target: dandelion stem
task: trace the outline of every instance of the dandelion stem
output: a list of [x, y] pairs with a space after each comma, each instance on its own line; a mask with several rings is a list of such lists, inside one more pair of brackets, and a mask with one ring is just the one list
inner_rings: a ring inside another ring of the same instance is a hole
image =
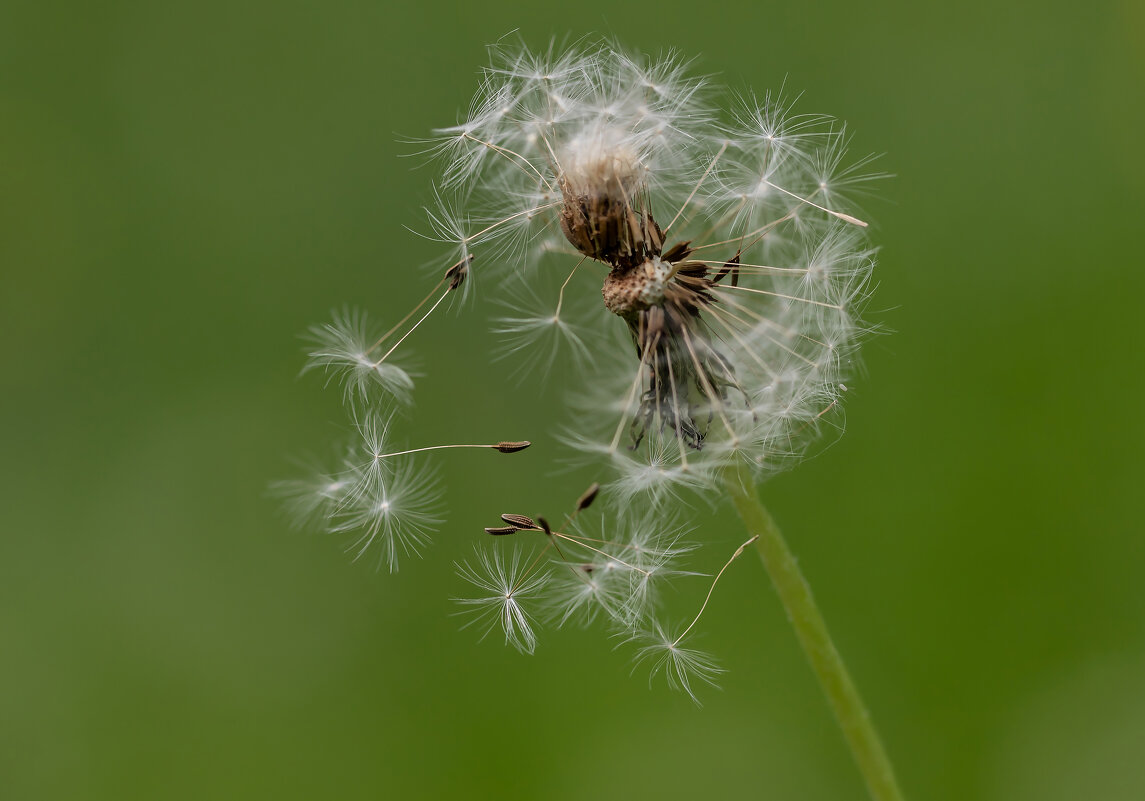
[[892, 766], [867, 710], [833, 642], [808, 585], [775, 521], [759, 499], [750, 471], [743, 465], [728, 467], [724, 477], [730, 495], [749, 532], [757, 536], [755, 543], [767, 571], [847, 741], [856, 762], [865, 779], [872, 798], [876, 801], [902, 801], [903, 797], [897, 783]]

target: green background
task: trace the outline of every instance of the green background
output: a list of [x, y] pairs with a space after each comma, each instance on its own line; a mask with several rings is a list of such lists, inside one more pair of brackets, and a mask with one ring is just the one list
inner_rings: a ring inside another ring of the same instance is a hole
[[[787, 532], [893, 756], [910, 800], [1040, 801], [1145, 798], [1145, 542], [1142, 537], [1143, 270], [1145, 13], [1142, 3], [743, 3], [390, 5], [371, 2], [4, 2], [0, 13], [0, 797], [7, 799], [133, 798], [864, 799], [864, 789], [758, 562], [745, 559], [729, 572], [705, 618], [703, 643], [729, 671], [702, 708], [644, 679], [599, 631], [547, 632], [533, 658], [459, 630], [449, 598], [462, 590], [451, 568], [512, 496], [522, 511], [562, 510], [583, 487], [554, 472], [553, 423], [565, 386], [506, 385], [501, 365], [490, 365], [489, 295], [459, 315], [437, 317], [414, 344], [423, 368], [409, 442], [533, 438], [534, 449], [513, 458], [466, 451], [442, 459], [451, 520], [428, 553], [393, 576], [349, 560], [334, 539], [289, 530], [265, 488], [344, 430], [338, 393], [302, 378], [299, 333], [347, 303], [392, 321], [420, 297], [439, 248], [414, 236], [433, 176], [399, 140], [454, 122], [474, 91], [486, 44], [517, 28], [528, 43], [598, 31], [647, 52], [675, 46], [732, 86], [802, 91], [801, 111], [826, 111], [850, 123], [856, 153], [881, 152], [889, 179], [869, 208], [882, 249], [872, 318], [895, 333], [869, 341], [847, 410], [849, 432], [834, 446], [765, 485], [762, 493]], [[744, 536], [726, 506], [697, 535], [730, 548]], [[671, 601], [682, 615], [696, 600], [686, 591]]]

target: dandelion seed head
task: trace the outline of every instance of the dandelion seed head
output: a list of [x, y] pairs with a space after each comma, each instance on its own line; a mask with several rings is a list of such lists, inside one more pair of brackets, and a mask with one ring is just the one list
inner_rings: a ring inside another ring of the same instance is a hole
[[495, 354], [512, 376], [536, 386], [559, 374], [560, 402], [546, 403], [571, 463], [591, 469], [593, 486], [564, 518], [507, 513], [483, 528], [488, 547], [456, 566], [477, 596], [457, 599], [467, 626], [532, 654], [539, 622], [601, 624], [637, 647], [636, 661], [693, 698], [722, 671], [710, 657], [689, 644], [718, 580], [744, 546], [715, 574], [699, 615], [674, 635], [660, 623], [662, 585], [697, 574], [684, 563], [692, 549], [677, 518], [697, 499], [711, 501], [730, 468], [750, 467], [758, 479], [794, 463], [820, 433], [841, 428], [841, 404], [860, 340], [873, 329], [861, 319], [877, 255], [858, 202], [880, 175], [847, 155], [850, 138], [843, 126], [823, 115], [803, 113], [783, 91], [727, 97], [675, 53], [651, 57], [625, 51], [611, 42], [580, 42], [536, 51], [508, 41], [496, 45], [463, 117], [422, 144], [441, 164], [421, 236], [442, 246], [447, 267], [425, 299], [381, 336], [360, 312], [344, 312], [314, 331], [307, 366], [341, 380], [356, 434], [335, 465], [277, 487], [296, 516], [347, 538], [354, 559], [373, 554], [392, 571], [406, 555], [419, 553], [441, 522], [441, 491], [427, 451], [476, 447], [510, 453], [525, 449], [527, 441], [413, 447], [396, 445], [395, 410], [410, 405], [414, 381], [401, 363], [408, 338], [439, 309], [475, 298], [474, 286], [499, 306], [492, 325], [502, 343]]
[[[511, 277], [532, 283], [532, 295], [497, 320], [497, 330], [509, 340], [502, 354], [522, 360], [523, 370], [552, 368], [564, 343], [592, 373], [591, 389], [575, 400], [573, 433], [565, 438], [585, 453], [606, 456], [614, 470], [614, 498], [622, 504], [644, 494], [655, 500], [707, 485], [732, 459], [755, 465], [762, 474], [791, 462], [820, 430], [819, 417], [834, 412], [858, 339], [870, 329], [859, 319], [875, 257], [850, 200], [870, 182], [866, 159], [848, 165], [845, 130], [824, 115], [799, 113], [783, 92], [734, 96], [722, 112], [711, 98], [715, 92], [676, 55], [653, 58], [630, 54], [607, 42], [537, 52], [500, 44], [483, 79], [469, 120], [442, 133], [446, 175], [460, 198], [495, 196], [520, 199], [519, 207], [468, 244], [504, 236], [549, 243], [556, 228], [574, 253], [605, 266], [599, 299], [629, 340], [620, 362], [588, 346], [578, 332], [590, 328], [576, 319], [571, 305], [560, 315], [542, 279], [566, 257], [560, 247], [520, 248], [522, 263]], [[561, 296], [585, 291], [582, 284], [561, 289]], [[539, 354], [530, 362], [523, 355], [530, 346]], [[614, 425], [596, 424], [614, 414]]]

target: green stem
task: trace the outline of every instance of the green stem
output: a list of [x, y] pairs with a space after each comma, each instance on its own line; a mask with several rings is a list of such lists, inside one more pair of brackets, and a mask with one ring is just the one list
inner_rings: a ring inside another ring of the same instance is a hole
[[869, 714], [832, 640], [809, 587], [775, 521], [759, 499], [751, 472], [745, 466], [732, 466], [725, 474], [725, 481], [734, 503], [750, 534], [757, 535], [756, 546], [767, 571], [848, 743], [857, 764], [865, 779], [872, 797], [878, 801], [902, 801], [903, 797], [895, 779], [894, 772], [882, 743], [870, 719]]

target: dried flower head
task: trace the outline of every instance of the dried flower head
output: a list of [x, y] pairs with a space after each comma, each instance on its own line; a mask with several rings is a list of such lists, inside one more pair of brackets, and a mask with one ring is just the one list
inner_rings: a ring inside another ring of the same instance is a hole
[[429, 218], [430, 238], [454, 247], [439, 281], [410, 313], [379, 337], [359, 312], [336, 315], [332, 323], [314, 330], [308, 366], [341, 376], [361, 440], [334, 471], [284, 485], [298, 514], [337, 532], [356, 532], [355, 553], [379, 546], [381, 562], [394, 569], [401, 553], [418, 551], [440, 518], [427, 508], [439, 494], [421, 459], [427, 452], [476, 447], [511, 455], [530, 446], [527, 440], [398, 449], [388, 444], [393, 408], [410, 405], [414, 381], [392, 361], [409, 337], [454, 293], [471, 291], [475, 270], [489, 270], [502, 311], [494, 327], [507, 341], [499, 357], [520, 360], [517, 371], [536, 381], [558, 363], [586, 372], [583, 389], [559, 423], [577, 458], [598, 468], [598, 478], [558, 521], [509, 511], [484, 529], [490, 546], [456, 568], [480, 596], [459, 601], [484, 634], [497, 629], [519, 651], [534, 652], [539, 625], [602, 622], [623, 641], [638, 644], [636, 659], [694, 698], [697, 683], [712, 683], [721, 669], [688, 643], [717, 583], [745, 547], [741, 544], [708, 583], [707, 595], [692, 621], [680, 629], [662, 624], [658, 588], [667, 580], [699, 575], [682, 564], [695, 547], [683, 539], [687, 529], [660, 501], [716, 486], [732, 467], [764, 474], [795, 459], [838, 403], [857, 339], [867, 329], [858, 315], [868, 289], [875, 256], [853, 202], [873, 176], [845, 161], [847, 135], [827, 117], [796, 114], [782, 97], [742, 95], [721, 111], [708, 87], [676, 56], [648, 59], [600, 43], [540, 53], [496, 47], [465, 120], [439, 131], [429, 148], [444, 166]]
[[[657, 498], [681, 488], [707, 486], [722, 465], [745, 461], [761, 472], [782, 466], [801, 453], [827, 412], [837, 407], [852, 351], [866, 327], [857, 315], [868, 288], [875, 255], [849, 202], [871, 178], [844, 161], [847, 137], [828, 117], [795, 114], [781, 97], [743, 95], [723, 114], [706, 100], [707, 88], [676, 56], [644, 60], [602, 43], [544, 55], [496, 48], [465, 121], [441, 131], [434, 148], [446, 163], [440, 192], [448, 208], [465, 208], [474, 232], [457, 217], [449, 227], [460, 232], [454, 244], [465, 254], [487, 243], [495, 245], [509, 293], [524, 279], [535, 302], [498, 322], [501, 331], [543, 340], [547, 349], [566, 341], [573, 351], [589, 351], [592, 374], [566, 438], [584, 455], [609, 457], [615, 467], [614, 488]], [[598, 264], [600, 302], [579, 321], [564, 296], [574, 291], [575, 273], [587, 264]], [[604, 336], [588, 342], [609, 314], [617, 318], [635, 353]]]

